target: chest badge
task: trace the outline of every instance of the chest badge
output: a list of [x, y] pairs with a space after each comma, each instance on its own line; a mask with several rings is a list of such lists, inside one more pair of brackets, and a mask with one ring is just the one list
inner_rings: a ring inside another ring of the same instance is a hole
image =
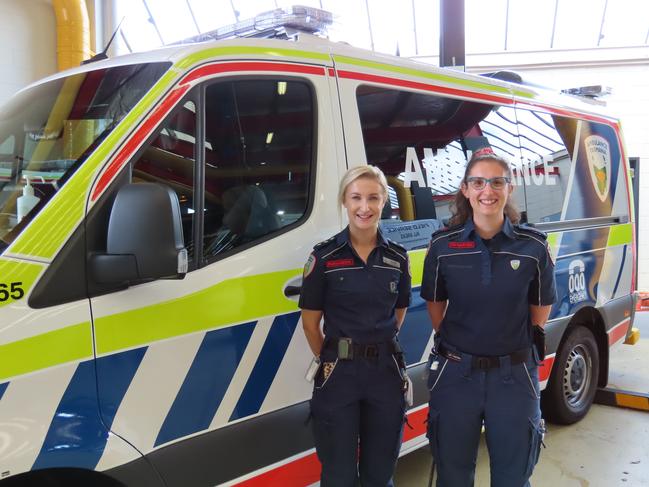
[[397, 261], [384, 256], [382, 259], [384, 264], [386, 264], [389, 266], [394, 267], [398, 269], [400, 268], [400, 263]]
[[520, 266], [520, 260], [516, 259], [510, 261], [510, 264], [513, 270], [517, 270]]
[[473, 241], [451, 241], [448, 243], [448, 247], [454, 249], [472, 249], [476, 247], [476, 243]]
[[353, 266], [354, 264], [354, 260], [350, 258], [346, 258], [348, 259], [339, 259], [326, 261], [326, 268], [331, 269], [343, 267]]

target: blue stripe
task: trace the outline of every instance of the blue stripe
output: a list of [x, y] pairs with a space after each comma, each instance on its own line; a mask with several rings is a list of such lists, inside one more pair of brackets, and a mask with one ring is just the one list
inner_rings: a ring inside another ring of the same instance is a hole
[[399, 333], [399, 340], [404, 353], [406, 364], [410, 365], [420, 362], [432, 333], [432, 328], [425, 301], [420, 295], [420, 288], [413, 288], [412, 293], [412, 302], [407, 312], [406, 317]]
[[237, 368], [254, 329], [255, 321], [235, 326], [208, 332], [203, 341], [156, 439], [155, 446], [183, 437], [208, 428], [219, 406]]
[[230, 418], [231, 421], [254, 414], [259, 411], [282, 361], [295, 330], [300, 314], [297, 312], [286, 315], [275, 317], [268, 336], [260, 353], [255, 365]]
[[97, 368], [99, 401], [103, 422], [109, 428], [111, 427], [116, 413], [126, 393], [131, 382], [141, 363], [147, 349], [147, 347], [141, 348], [111, 355], [97, 359]]
[[9, 382], [5, 382], [7, 383], [0, 384], [0, 400], [4, 394], [4, 393], [7, 388], [9, 384]]
[[94, 469], [102, 456], [108, 437], [108, 429], [112, 423], [115, 411], [122, 399], [144, 354], [145, 348], [97, 359], [97, 364], [101, 371], [105, 382], [101, 384], [101, 396], [106, 402], [104, 422], [99, 416], [95, 363], [91, 360], [79, 364], [58, 406], [39, 454], [31, 469], [40, 469], [56, 467], [75, 467], [89, 469]]

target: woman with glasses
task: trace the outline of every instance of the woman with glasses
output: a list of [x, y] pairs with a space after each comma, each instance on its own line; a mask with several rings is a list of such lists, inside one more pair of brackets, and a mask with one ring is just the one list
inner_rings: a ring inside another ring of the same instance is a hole
[[538, 365], [544, 353], [544, 327], [555, 299], [554, 265], [543, 233], [518, 224], [520, 217], [512, 202], [511, 171], [506, 159], [484, 150], [475, 154], [468, 163], [456, 198], [450, 228], [434, 233], [424, 263], [421, 296], [425, 299], [436, 336], [428, 364], [429, 411], [428, 432], [433, 458], [438, 472], [437, 487], [473, 487], [477, 452], [482, 426], [485, 431], [491, 469], [491, 485], [495, 487], [529, 487], [529, 478], [538, 459], [544, 431], [539, 402]]

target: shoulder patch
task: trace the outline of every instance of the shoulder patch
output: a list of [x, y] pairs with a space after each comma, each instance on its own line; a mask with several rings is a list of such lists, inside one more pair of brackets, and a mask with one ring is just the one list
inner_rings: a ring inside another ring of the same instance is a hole
[[548, 242], [546, 240], [545, 245], [548, 257], [553, 267], [554, 265], [555, 267], [556, 263], [552, 253], [551, 249]]
[[317, 260], [314, 254], [312, 253], [307, 260], [307, 261], [304, 266], [303, 273], [303, 279], [304, 279], [310, 275], [314, 268], [317, 261]]

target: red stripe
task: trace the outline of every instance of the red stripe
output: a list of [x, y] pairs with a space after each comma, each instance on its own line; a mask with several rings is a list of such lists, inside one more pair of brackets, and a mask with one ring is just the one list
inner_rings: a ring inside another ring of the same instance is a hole
[[513, 103], [512, 99], [504, 97], [473, 92], [465, 90], [433, 85], [425, 83], [393, 78], [384, 76], [372, 75], [342, 70], [337, 70], [338, 78], [345, 78], [380, 83], [432, 92], [449, 94], [457, 96], [461, 96], [475, 99], [479, 99], [502, 104], [509, 105]]
[[615, 128], [616, 124], [613, 120], [603, 117], [579, 112], [567, 109], [563, 109], [549, 106], [542, 103], [528, 101], [524, 102], [516, 102], [516, 108], [532, 110], [541, 108], [552, 114], [560, 115], [575, 118], [602, 123]]
[[235, 485], [243, 487], [266, 487], [275, 486], [279, 487], [290, 486], [298, 487], [305, 486], [315, 483], [320, 479], [321, 465], [315, 453], [311, 454], [250, 479], [244, 481]]
[[215, 63], [197, 68], [182, 79], [180, 86], [174, 89], [146, 119], [131, 138], [122, 148], [100, 177], [92, 193], [91, 201], [95, 201], [103, 192], [110, 182], [140, 145], [150, 134], [160, 121], [171, 109], [175, 104], [190, 88], [188, 83], [202, 77], [225, 72], [252, 71], [291, 72], [324, 76], [325, 72], [322, 67], [284, 63], [256, 62], [235, 62], [233, 63]]
[[548, 380], [555, 360], [555, 356], [552, 356], [545, 359], [539, 367], [539, 382], [542, 382]]
[[408, 414], [408, 424], [404, 426], [403, 441], [405, 442], [422, 435], [426, 433], [427, 424], [426, 423], [428, 416], [428, 406]]
[[104, 171], [97, 182], [91, 196], [91, 201], [95, 201], [138, 148], [141, 144], [150, 134], [162, 118], [166, 116], [180, 98], [189, 90], [190, 86], [185, 86], [174, 89], [146, 119], [138, 128], [131, 138], [126, 143]]
[[[316, 453], [311, 454], [278, 467], [270, 471], [261, 474], [255, 477], [235, 484], [241, 487], [264, 487], [273, 486], [282, 487], [286, 486], [299, 487], [306, 486], [315, 483], [320, 479], [321, 465], [317, 458]], [[411, 430], [407, 424], [404, 428], [403, 441], [408, 441], [416, 437], [420, 436], [426, 432], [426, 422], [428, 411], [428, 406], [408, 414], [408, 421], [412, 428]]]
[[608, 331], [608, 342], [610, 346], [617, 342], [626, 336], [628, 329], [629, 324], [630, 326], [630, 318], [620, 323], [612, 328], [612, 329]]
[[228, 72], [253, 71], [282, 72], [289, 72], [324, 76], [325, 72], [324, 67], [286, 63], [262, 62], [219, 62], [211, 64], [205, 65], [195, 69], [183, 78], [179, 84], [189, 83], [203, 77]]
[[[343, 70], [337, 70], [338, 77], [366, 81], [376, 82], [398, 86], [413, 88], [427, 91], [443, 93], [490, 101], [509, 105], [515, 102], [511, 99], [504, 97], [493, 95], [488, 95], [465, 90], [444, 87], [383, 76], [372, 75]], [[527, 101], [525, 102], [516, 102], [517, 107], [524, 109], [529, 109], [542, 108], [551, 113], [603, 123], [616, 128], [616, 122], [610, 119], [604, 117], [582, 113], [566, 109], [552, 107], [539, 102]]]

